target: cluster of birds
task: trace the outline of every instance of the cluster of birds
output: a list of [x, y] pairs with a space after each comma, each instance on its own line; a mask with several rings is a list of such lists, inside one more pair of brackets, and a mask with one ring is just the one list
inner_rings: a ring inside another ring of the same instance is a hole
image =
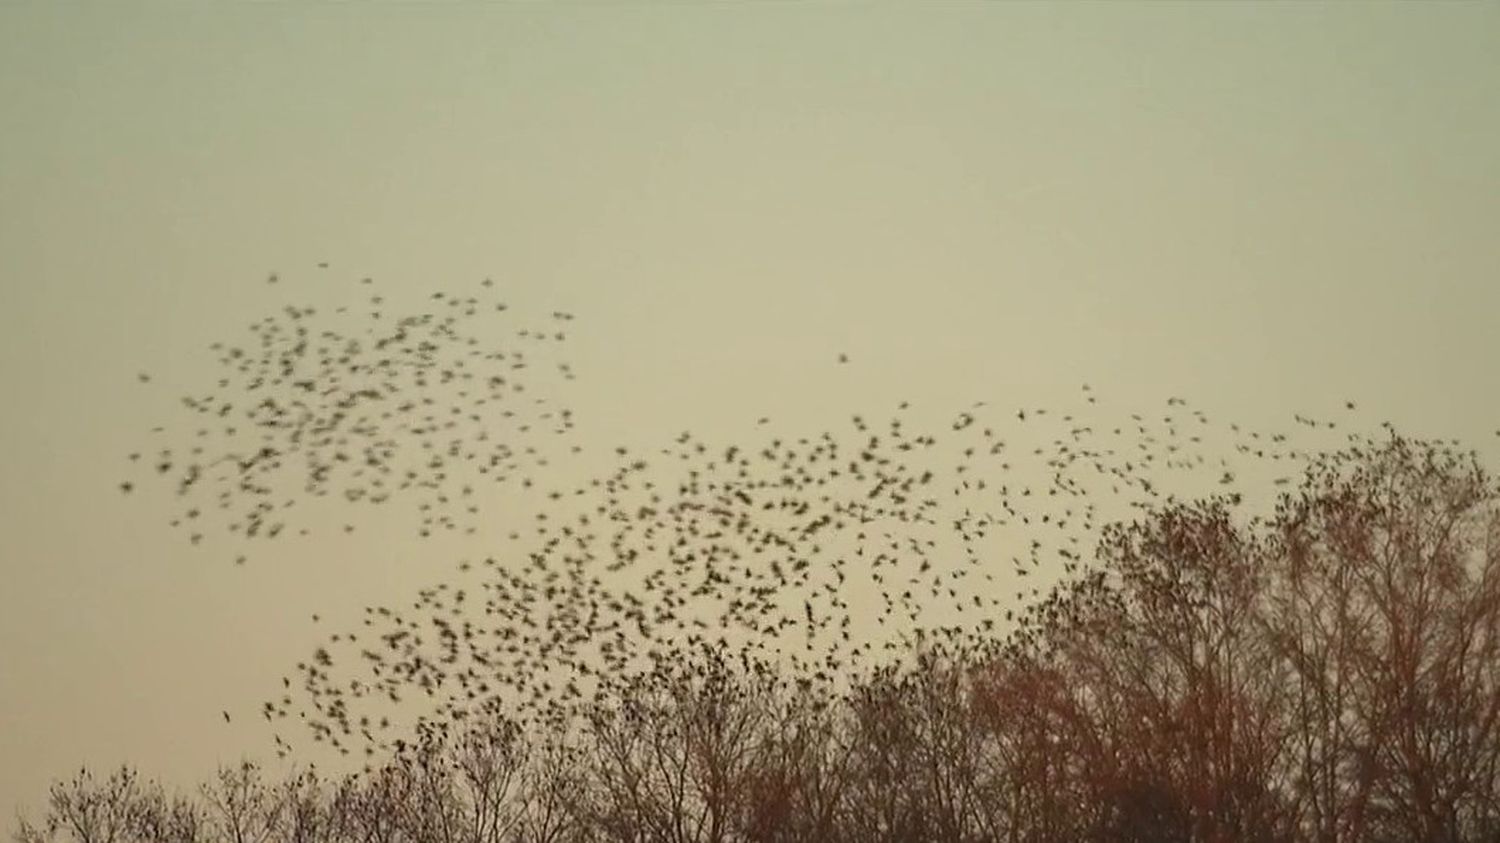
[[632, 682], [708, 648], [799, 685], [844, 686], [935, 644], [982, 648], [1022, 629], [1029, 614], [1063, 610], [1057, 589], [1091, 581], [1091, 553], [1103, 527], [1171, 498], [1260, 488], [1274, 496], [1324, 444], [1305, 434], [1333, 434], [1337, 423], [1297, 416], [1297, 436], [1221, 424], [1177, 397], [1152, 412], [1112, 413], [1088, 385], [1068, 407], [991, 408], [983, 402], [954, 413], [931, 413], [902, 402], [879, 417], [856, 415], [823, 432], [783, 431], [762, 417], [742, 441], [711, 440], [686, 430], [647, 449], [615, 448], [612, 467], [583, 482], [550, 481], [544, 434], [579, 452], [573, 416], [531, 377], [574, 378], [568, 365], [548, 356], [565, 340], [570, 314], [554, 312], [544, 329], [496, 329], [489, 321], [507, 311], [485, 284], [473, 295], [432, 294], [419, 312], [396, 316], [376, 294], [359, 308], [288, 307], [253, 324], [248, 342], [213, 345], [224, 374], [215, 388], [182, 400], [197, 425], [192, 446], [131, 455], [174, 485], [195, 543], [207, 528], [200, 513], [213, 505], [230, 516], [227, 530], [248, 539], [310, 530], [291, 521], [297, 503], [330, 495], [354, 505], [405, 501], [415, 506], [421, 533], [473, 532], [493, 491], [480, 482], [513, 480], [534, 502], [534, 512], [509, 515], [508, 540], [458, 564], [454, 577], [423, 589], [407, 605], [367, 607], [357, 626], [331, 633], [260, 707], [282, 755], [294, 749], [287, 726], [299, 726], [343, 754], [388, 752], [416, 731], [495, 712], [558, 729], [627, 692]]
[[[173, 489], [181, 507], [171, 522], [198, 545], [212, 529], [210, 516], [220, 515], [228, 532], [251, 540], [310, 533], [322, 519], [299, 516], [299, 504], [331, 496], [357, 505], [410, 505], [416, 512], [422, 537], [442, 532], [472, 533], [481, 514], [482, 485], [527, 480], [526, 472], [548, 462], [541, 438], [570, 432], [574, 425], [572, 411], [554, 403], [557, 382], [575, 378], [570, 365], [557, 357], [573, 315], [557, 311], [540, 324], [516, 328], [488, 278], [471, 294], [432, 293], [421, 306], [402, 312], [373, 289], [357, 306], [341, 305], [329, 311], [291, 305], [251, 324], [247, 338], [210, 345], [221, 374], [209, 388], [180, 398], [189, 418], [185, 437], [158, 426], [151, 432], [179, 444], [138, 450], [128, 456], [136, 471]], [[142, 485], [137, 475], [119, 485], [128, 494]], [[341, 529], [352, 533], [356, 520], [345, 520]], [[365, 290], [374, 280], [365, 277], [357, 289]]]
[[[1207, 415], [1172, 398], [1164, 414], [1104, 425], [1091, 389], [1078, 409], [1068, 412], [1035, 407], [994, 415], [980, 405], [921, 427], [915, 410], [903, 402], [881, 422], [855, 415], [841, 428], [810, 435], [779, 435], [761, 420], [753, 443], [711, 442], [685, 431], [647, 453], [616, 449], [617, 467], [573, 488], [555, 490], [505, 549], [459, 564], [459, 576], [420, 591], [408, 606], [368, 606], [358, 627], [332, 634], [261, 713], [272, 724], [299, 723], [340, 752], [374, 754], [397, 746], [414, 711], [419, 729], [498, 712], [563, 731], [593, 707], [615, 703], [637, 682], [706, 649], [736, 656], [746, 670], [769, 671], [795, 685], [849, 690], [860, 678], [911, 656], [927, 644], [980, 649], [1021, 628], [1027, 611], [1058, 611], [1055, 588], [1088, 580], [1090, 554], [1103, 526], [1170, 497], [1175, 474], [1188, 494], [1244, 487], [1257, 473], [1268, 494], [1289, 482], [1310, 452], [1293, 448], [1289, 434], [1262, 434], [1232, 426], [1218, 438]], [[1303, 424], [1326, 432], [1332, 423], [1307, 420]]]

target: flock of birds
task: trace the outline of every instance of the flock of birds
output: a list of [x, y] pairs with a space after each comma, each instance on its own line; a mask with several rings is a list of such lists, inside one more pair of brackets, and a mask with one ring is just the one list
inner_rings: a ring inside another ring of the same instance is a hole
[[[326, 314], [313, 307], [288, 306], [250, 325], [250, 336], [240, 343], [214, 342], [211, 347], [220, 372], [212, 387], [179, 399], [192, 418], [185, 445], [176, 443], [130, 453], [133, 466], [173, 486], [182, 507], [170, 523], [198, 545], [222, 515], [224, 531], [249, 539], [267, 540], [293, 534], [308, 536], [324, 519], [298, 516], [310, 501], [335, 495], [352, 505], [413, 507], [423, 536], [444, 532], [474, 533], [486, 484], [525, 483], [527, 471], [547, 464], [542, 439], [568, 434], [575, 427], [571, 410], [552, 403], [556, 380], [574, 379], [570, 365], [556, 358], [573, 315], [557, 311], [538, 325], [508, 329], [501, 324], [509, 306], [492, 295], [493, 281], [485, 280], [474, 295], [433, 294], [419, 313], [394, 312], [384, 296], [372, 293], [358, 307], [340, 306]], [[139, 475], [120, 483], [127, 494], [142, 484]], [[340, 527], [353, 533], [356, 520], [348, 519]], [[170, 436], [166, 427], [156, 427], [158, 439]], [[546, 378], [551, 389], [530, 389]]]
[[[494, 712], [560, 729], [651, 671], [705, 647], [736, 654], [746, 668], [774, 672], [791, 683], [837, 687], [908, 657], [929, 642], [975, 648], [1019, 630], [1026, 613], [1055, 610], [1052, 589], [1086, 577], [1101, 528], [1178, 494], [1240, 493], [1249, 485], [1274, 495], [1323, 444], [1221, 424], [1177, 397], [1155, 412], [1111, 415], [1087, 385], [1071, 407], [993, 409], [982, 403], [951, 414], [932, 414], [902, 401], [880, 417], [854, 415], [831, 431], [783, 432], [763, 417], [742, 441], [712, 441], [686, 430], [646, 449], [617, 446], [607, 454], [614, 466], [580, 483], [548, 485], [548, 436], [573, 453], [582, 451], [571, 414], [522, 378], [540, 367], [571, 380], [568, 364], [535, 359], [564, 340], [569, 314], [555, 312], [545, 329], [497, 330], [480, 321], [505, 314], [486, 284], [481, 295], [433, 294], [420, 314], [390, 315], [374, 295], [368, 311], [338, 308], [333, 317], [366, 316], [363, 331], [331, 326], [320, 311], [294, 307], [252, 325], [252, 343], [214, 346], [226, 374], [212, 391], [182, 399], [199, 426], [190, 450], [164, 448], [151, 456], [155, 474], [171, 482], [186, 507], [178, 522], [201, 535], [203, 496], [231, 517], [226, 529], [247, 539], [280, 536], [299, 500], [335, 494], [351, 504], [412, 503], [422, 532], [472, 532], [492, 494], [472, 484], [472, 475], [517, 483], [536, 505], [505, 525], [509, 539], [459, 562], [452, 578], [421, 590], [407, 605], [367, 607], [356, 626], [331, 633], [260, 708], [282, 755], [293, 751], [288, 724], [345, 754], [387, 752], [418, 729]], [[1297, 416], [1300, 432], [1336, 435], [1337, 423]]]

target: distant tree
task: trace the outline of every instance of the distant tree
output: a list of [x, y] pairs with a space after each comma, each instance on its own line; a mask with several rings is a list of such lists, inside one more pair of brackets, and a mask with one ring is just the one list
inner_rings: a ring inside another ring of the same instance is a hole
[[745, 839], [759, 843], [791, 843], [808, 840], [841, 841], [847, 822], [846, 813], [851, 792], [851, 768], [855, 746], [847, 727], [844, 707], [833, 705], [823, 689], [801, 689], [777, 699], [761, 740], [755, 766], [749, 777], [745, 823]]
[[[1471, 458], [1397, 437], [1383, 445], [1330, 454], [1310, 471], [1298, 495], [1286, 497], [1269, 523], [1234, 521], [1235, 497], [1170, 505], [1139, 522], [1107, 530], [1093, 575], [1071, 583], [1038, 608], [1006, 653], [987, 668], [988, 717], [1013, 777], [1012, 825], [1032, 819], [1014, 839], [1347, 841], [1414, 840], [1453, 843], [1494, 839], [1500, 764], [1500, 519], [1495, 488]], [[1047, 794], [1065, 792], [1074, 811]]]
[[1019, 783], [1012, 787], [1016, 798], [1033, 815], [1036, 833], [1016, 839], [1062, 839], [1199, 841], [1287, 839], [1288, 828], [1272, 774], [1281, 743], [1275, 707], [1278, 664], [1258, 637], [1255, 615], [1264, 581], [1265, 548], [1232, 522], [1227, 499], [1175, 505], [1143, 522], [1108, 530], [1098, 552], [1102, 573], [1062, 591], [1032, 616], [1031, 646], [1013, 650], [995, 666], [989, 680], [990, 724], [999, 734], [1016, 779], [1043, 787], [1038, 793]]
[[1380, 449], [1352, 452], [1318, 466], [1298, 498], [1285, 501], [1278, 520], [1280, 550], [1266, 624], [1289, 678], [1287, 787], [1302, 829], [1313, 841], [1398, 840], [1450, 841], [1493, 840], [1500, 825], [1500, 591], [1500, 518], [1495, 487], [1471, 457], [1398, 438]]
[[754, 768], [770, 719], [773, 682], [764, 675], [739, 671], [717, 651], [705, 648], [695, 660], [665, 664], [633, 681], [617, 705], [596, 707], [590, 715], [585, 740], [591, 759], [588, 774], [588, 821], [602, 839], [672, 843], [718, 843], [739, 838], [749, 808], [747, 798], [755, 791]]
[[[150, 786], [141, 783], [136, 772], [128, 767], [121, 767], [102, 780], [97, 780], [89, 770], [82, 770], [72, 779], [52, 785], [48, 795], [48, 812], [43, 825], [36, 826], [23, 819], [17, 837], [19, 843], [49, 843], [60, 838], [85, 843], [121, 843], [147, 837], [148, 833], [170, 834], [171, 830], [159, 826], [168, 816], [151, 814], [149, 809], [158, 803]], [[191, 828], [196, 829], [196, 813]]]

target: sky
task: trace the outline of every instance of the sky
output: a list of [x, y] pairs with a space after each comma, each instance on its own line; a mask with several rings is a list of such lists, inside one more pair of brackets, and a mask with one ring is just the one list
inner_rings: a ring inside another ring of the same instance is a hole
[[0, 813], [39, 809], [48, 783], [79, 768], [130, 763], [174, 783], [200, 781], [219, 763], [265, 752], [265, 733], [219, 714], [264, 698], [317, 638], [310, 613], [351, 620], [368, 603], [404, 599], [446, 563], [430, 546], [391, 530], [299, 542], [240, 567], [184, 542], [164, 525], [165, 502], [118, 494], [125, 454], [214, 368], [204, 348], [295, 297], [331, 307], [367, 275], [394, 296], [494, 282], [518, 312], [576, 312], [568, 353], [580, 376], [567, 395], [591, 444], [659, 441], [681, 430], [737, 436], [764, 415], [797, 426], [908, 398], [947, 406], [1042, 404], [1073, 396], [1085, 381], [1122, 405], [1151, 407], [1180, 394], [1214, 415], [1267, 423], [1357, 402], [1368, 417], [1500, 455], [1500, 392], [1492, 367], [1500, 281], [1500, 6], [1493, 4], [642, 4], [61, 4], [0, 4], [0, 483]]

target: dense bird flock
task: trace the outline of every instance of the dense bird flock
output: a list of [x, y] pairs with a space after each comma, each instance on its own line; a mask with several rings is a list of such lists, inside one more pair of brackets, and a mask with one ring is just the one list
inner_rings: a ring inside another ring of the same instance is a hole
[[[211, 344], [221, 376], [207, 388], [180, 397], [190, 419], [179, 428], [155, 427], [153, 445], [128, 455], [139, 474], [121, 483], [123, 492], [134, 491], [142, 473], [172, 486], [182, 505], [171, 525], [184, 531], [195, 545], [216, 528], [249, 540], [267, 540], [294, 533], [307, 536], [323, 521], [298, 515], [315, 499], [335, 495], [351, 505], [414, 507], [421, 534], [475, 531], [485, 484], [525, 482], [525, 472], [545, 464], [541, 441], [573, 430], [572, 412], [554, 402], [558, 389], [527, 389], [540, 380], [570, 380], [573, 370], [557, 356], [572, 315], [560, 311], [530, 326], [515, 327], [487, 279], [472, 294], [433, 293], [421, 312], [398, 312], [378, 293], [328, 312], [292, 304], [251, 324], [245, 340]], [[339, 526], [352, 533], [357, 522], [351, 517]]]
[[[984, 402], [944, 415], [899, 402], [880, 415], [856, 415], [822, 432], [785, 431], [761, 418], [742, 441], [711, 441], [684, 430], [649, 448], [614, 447], [615, 468], [576, 486], [551, 483], [546, 470], [554, 448], [582, 451], [573, 416], [554, 396], [574, 372], [557, 355], [573, 316], [560, 312], [521, 328], [486, 280], [471, 294], [434, 293], [416, 313], [396, 313], [379, 293], [329, 312], [293, 305], [251, 324], [247, 340], [212, 344], [222, 375], [212, 387], [182, 397], [187, 444], [156, 428], [169, 444], [129, 455], [145, 476], [168, 484], [182, 504], [174, 522], [196, 543], [215, 528], [246, 543], [309, 532], [327, 520], [297, 519], [311, 499], [329, 497], [349, 504], [339, 529], [356, 530], [358, 506], [408, 507], [421, 535], [476, 532], [493, 484], [509, 484], [538, 501], [524, 523], [505, 523], [508, 540], [459, 562], [454, 577], [421, 590], [409, 605], [368, 607], [359, 625], [330, 634], [260, 708], [283, 755], [295, 745], [290, 723], [346, 754], [378, 755], [425, 729], [499, 713], [563, 730], [586, 708], [608, 703], [631, 678], [713, 648], [789, 684], [840, 689], [931, 644], [964, 649], [991, 647], [1033, 614], [1058, 610], [1050, 590], [1084, 579], [1101, 525], [1173, 496], [1285, 485], [1316, 448], [1307, 438], [1220, 423], [1175, 396], [1151, 412], [1113, 413], [1087, 384], [1070, 407], [992, 407]], [[1297, 416], [1299, 434], [1337, 435], [1337, 423]]]
[[[761, 416], [727, 433], [672, 429], [609, 447], [566, 407], [573, 370], [560, 358], [573, 318], [561, 311], [530, 320], [508, 310], [487, 281], [464, 293], [431, 293], [409, 310], [385, 299], [372, 279], [349, 280], [359, 305], [285, 306], [212, 349], [219, 376], [181, 400], [184, 423], [153, 429], [120, 489], [131, 494], [155, 481], [174, 502], [171, 520], [196, 546], [234, 546], [242, 563], [258, 543], [369, 524], [360, 511], [405, 514], [433, 553], [463, 552], [409, 599], [337, 623], [259, 707], [282, 757], [348, 756], [349, 776], [326, 781], [309, 768], [271, 789], [248, 761], [202, 789], [202, 805], [136, 784], [130, 771], [54, 785], [45, 826], [22, 825], [23, 843], [100, 839], [124, 827], [141, 840], [679, 841], [1267, 840], [1300, 841], [1495, 840], [1500, 816], [1500, 492], [1471, 454], [1359, 427], [1358, 407], [1343, 401], [1332, 419], [1299, 414], [1279, 425], [1227, 423], [1181, 398], [1122, 408], [1087, 384], [1065, 401], [935, 407], [899, 399], [799, 429]], [[861, 363], [841, 352], [828, 355], [831, 378]]]

